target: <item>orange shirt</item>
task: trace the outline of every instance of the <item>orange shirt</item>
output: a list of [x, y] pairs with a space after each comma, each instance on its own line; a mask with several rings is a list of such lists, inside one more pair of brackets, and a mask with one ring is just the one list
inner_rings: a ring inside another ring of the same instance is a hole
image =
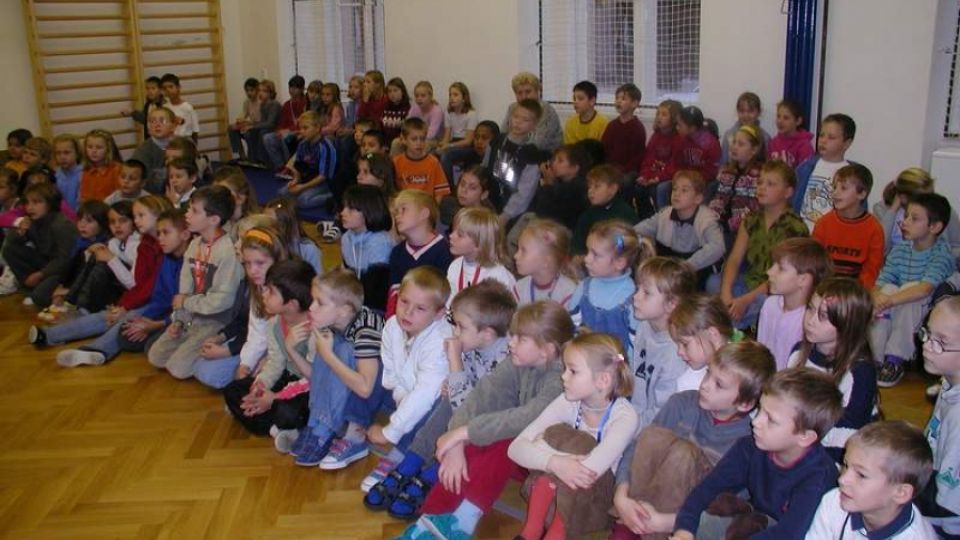
[[817, 220], [811, 236], [823, 245], [833, 262], [835, 275], [858, 279], [869, 290], [873, 288], [884, 261], [884, 232], [880, 223], [872, 214], [865, 212], [861, 217], [851, 220], [841, 218], [834, 209]]
[[11, 160], [3, 164], [3, 167], [16, 171], [18, 175], [22, 175], [26, 170], [26, 164], [19, 160]]
[[81, 179], [79, 191], [79, 200], [82, 201], [90, 199], [103, 200], [112, 193], [119, 188], [119, 179], [122, 165], [118, 162], [112, 162], [104, 166], [97, 167], [90, 165], [84, 167]]
[[419, 160], [410, 159], [404, 153], [394, 158], [394, 164], [396, 172], [396, 182], [399, 190], [408, 189], [414, 189], [426, 192], [434, 196], [438, 201], [443, 197], [450, 194], [450, 187], [439, 160], [434, 156], [429, 154]]

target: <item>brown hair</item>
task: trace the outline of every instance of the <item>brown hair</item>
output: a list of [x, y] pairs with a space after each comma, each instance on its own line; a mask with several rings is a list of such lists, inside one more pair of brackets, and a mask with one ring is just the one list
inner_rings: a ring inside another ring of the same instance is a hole
[[352, 271], [343, 268], [339, 268], [324, 273], [315, 278], [317, 285], [324, 288], [331, 296], [334, 302], [338, 304], [347, 304], [353, 309], [354, 313], [359, 312], [363, 304], [364, 296], [363, 286], [356, 274]]
[[669, 301], [674, 301], [696, 293], [697, 289], [697, 276], [692, 267], [685, 261], [671, 257], [655, 256], [641, 262], [636, 271], [636, 280], [639, 286], [642, 279], [647, 278], [651, 279], [657, 289]]
[[437, 269], [431, 266], [419, 266], [408, 271], [402, 279], [399, 289], [399, 294], [403, 292], [405, 288], [412, 286], [431, 292], [434, 296], [436, 301], [436, 309], [441, 309], [445, 306], [451, 292], [451, 288], [449, 283], [445, 276]]
[[134, 204], [138, 204], [149, 210], [153, 215], [158, 217], [163, 214], [164, 211], [172, 209], [173, 205], [170, 200], [162, 196], [150, 194], [139, 198], [134, 201]]
[[670, 331], [675, 341], [680, 337], [694, 336], [710, 328], [715, 328], [720, 335], [730, 340], [734, 334], [734, 328], [727, 308], [718, 296], [699, 293], [687, 295], [681, 298], [677, 306], [671, 314], [669, 320]]
[[761, 168], [761, 174], [775, 174], [792, 189], [795, 189], [797, 184], [797, 178], [795, 170], [782, 160], [776, 159], [765, 162]]
[[24, 145], [25, 148], [35, 152], [40, 156], [41, 163], [44, 165], [48, 164], [51, 158], [53, 147], [49, 141], [42, 137], [35, 137], [28, 138]]
[[60, 143], [67, 142], [72, 145], [76, 156], [77, 163], [82, 162], [83, 154], [79, 139], [77, 136], [70, 134], [61, 134], [54, 137], [53, 142], [53, 147]]
[[681, 169], [676, 172], [673, 177], [673, 182], [675, 185], [677, 181], [682, 178], [688, 180], [691, 184], [692, 187], [697, 194], [703, 194], [706, 188], [706, 182], [702, 174], [698, 171], [691, 169]]
[[[243, 232], [240, 238], [240, 247], [241, 251], [248, 249], [255, 250], [267, 255], [273, 260], [273, 264], [288, 259], [288, 251], [276, 230], [270, 227], [254, 226]], [[250, 292], [251, 306], [254, 314], [260, 318], [266, 318], [270, 315], [266, 314], [261, 289], [251, 283]], [[246, 225], [245, 220], [240, 221]]]
[[[873, 356], [869, 340], [864, 338], [864, 333], [873, 321], [873, 300], [871, 295], [858, 280], [844, 277], [833, 277], [825, 280], [816, 287], [814, 294], [820, 296], [822, 300], [818, 317], [826, 317], [828, 321], [836, 330], [836, 345], [831, 361], [830, 373], [836, 385], [856, 361], [872, 361]], [[798, 365], [805, 365], [814, 345], [804, 336], [799, 348]], [[812, 309], [808, 303], [807, 310]]]
[[567, 310], [560, 304], [551, 300], [542, 300], [523, 305], [517, 310], [512, 319], [509, 330], [510, 334], [532, 337], [540, 346], [550, 344], [554, 346], [558, 355], [563, 346], [574, 337], [575, 327]]
[[852, 163], [842, 167], [835, 172], [835, 180], [843, 182], [852, 182], [859, 193], [864, 193], [869, 194], [873, 185], [873, 178], [872, 174], [868, 168], [858, 163]]
[[503, 230], [499, 223], [497, 214], [491, 209], [484, 207], [470, 207], [459, 210], [453, 218], [452, 229], [457, 231], [473, 240], [479, 250], [477, 261], [482, 267], [489, 267], [498, 264], [509, 266], [510, 260], [506, 248]]
[[517, 303], [512, 293], [501, 283], [493, 279], [485, 279], [477, 284], [463, 289], [453, 298], [450, 309], [452, 313], [463, 313], [472, 320], [478, 329], [491, 328], [499, 338], [507, 334], [511, 320], [517, 308]]
[[796, 414], [794, 418], [795, 433], [811, 430], [815, 432], [820, 440], [834, 426], [843, 413], [842, 394], [835, 382], [828, 376], [814, 369], [801, 367], [785, 369], [775, 374], [764, 387], [763, 394], [788, 399], [794, 402]]
[[729, 370], [738, 378], [739, 388], [737, 399], [737, 404], [749, 404], [755, 406], [764, 386], [776, 372], [776, 365], [774, 357], [768, 348], [758, 342], [750, 340], [744, 340], [739, 342], [727, 344], [720, 348], [709, 362], [712, 369]]
[[515, 105], [520, 108], [521, 108], [530, 112], [534, 114], [536, 120], [539, 121], [543, 114], [543, 108], [539, 101], [531, 98], [527, 98], [522, 100]]
[[920, 429], [904, 421], [881, 421], [868, 424], [853, 434], [846, 444], [847, 450], [852, 446], [883, 451], [884, 455], [881, 461], [881, 468], [889, 484], [909, 484], [913, 489], [914, 497], [925, 489], [933, 468], [933, 456], [929, 443]]
[[451, 84], [449, 88], [452, 89], [456, 88], [462, 94], [462, 106], [460, 111], [454, 110], [448, 105], [447, 111], [453, 113], [465, 113], [474, 109], [468, 87], [463, 82], [457, 81]]
[[761, 105], [761, 101], [758, 95], [753, 92], [747, 91], [740, 94], [736, 103], [738, 109], [740, 105], [744, 105], [759, 112], [762, 110]]
[[180, 159], [184, 159], [196, 162], [197, 158], [197, 149], [192, 140], [186, 137], [176, 136], [171, 139], [167, 147], [168, 150], [178, 151], [182, 153]]
[[831, 276], [833, 272], [833, 264], [823, 245], [810, 237], [797, 237], [783, 240], [772, 249], [772, 261], [782, 264], [786, 263], [794, 267], [798, 274], [807, 274], [811, 276], [814, 288], [823, 280]]
[[264, 79], [259, 82], [259, 86], [265, 87], [270, 95], [271, 100], [275, 100], [277, 96], [277, 92], [275, 83], [271, 80], [267, 79]]
[[622, 343], [619, 339], [611, 335], [603, 333], [582, 332], [564, 347], [564, 354], [570, 350], [576, 350], [582, 353], [586, 359], [588, 365], [594, 374], [605, 371], [611, 374], [613, 381], [610, 398], [629, 397], [633, 391], [633, 375], [626, 358]]
[[256, 195], [243, 170], [238, 167], [229, 165], [221, 166], [215, 174], [213, 180], [214, 184], [221, 184], [228, 188], [233, 193], [237, 195], [243, 195], [245, 198], [242, 210], [242, 216], [246, 216], [259, 212], [259, 206]]
[[588, 182], [600, 182], [609, 185], [615, 185], [622, 188], [622, 183], [623, 173], [616, 166], [609, 164], [603, 164], [592, 167], [586, 175]]

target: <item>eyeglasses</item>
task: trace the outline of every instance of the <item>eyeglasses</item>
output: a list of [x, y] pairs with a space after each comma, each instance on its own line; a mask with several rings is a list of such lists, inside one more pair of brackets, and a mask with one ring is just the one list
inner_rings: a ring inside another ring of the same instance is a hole
[[949, 349], [945, 348], [943, 341], [938, 339], [933, 338], [928, 328], [922, 325], [918, 332], [918, 336], [922, 344], [925, 345], [929, 343], [931, 352], [935, 354], [941, 354], [947, 352], [960, 352], [960, 349]]

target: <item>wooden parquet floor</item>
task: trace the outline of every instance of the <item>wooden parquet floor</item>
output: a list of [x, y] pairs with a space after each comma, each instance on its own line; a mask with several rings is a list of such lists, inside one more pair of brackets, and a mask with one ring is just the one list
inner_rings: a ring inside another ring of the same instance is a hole
[[[375, 457], [336, 473], [294, 466], [291, 457], [277, 454], [270, 440], [249, 435], [225, 411], [219, 394], [193, 381], [178, 381], [150, 366], [142, 355], [124, 354], [105, 367], [60, 369], [54, 359], [58, 348], [36, 349], [26, 343], [26, 334], [37, 309], [20, 305], [20, 294], [0, 299], [0, 538], [33, 539], [206, 539], [320, 538], [325, 539], [375, 539], [396, 537], [406, 525], [363, 508], [358, 483], [375, 464]], [[883, 406], [888, 418], [902, 418], [923, 426], [931, 411], [923, 396], [924, 379], [912, 372], [897, 388], [883, 392]], [[483, 519], [476, 538], [511, 538], [520, 530], [519, 522], [495, 511]], [[504, 497], [517, 502], [515, 484]]]

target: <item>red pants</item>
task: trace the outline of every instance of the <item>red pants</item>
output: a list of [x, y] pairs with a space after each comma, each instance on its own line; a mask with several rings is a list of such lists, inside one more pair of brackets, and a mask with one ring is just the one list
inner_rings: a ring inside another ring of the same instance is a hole
[[441, 514], [453, 512], [465, 498], [486, 513], [498, 498], [509, 480], [522, 470], [506, 454], [512, 439], [505, 439], [483, 447], [467, 444], [464, 450], [470, 481], [461, 484], [461, 493], [458, 495], [447, 490], [440, 482], [431, 490], [422, 507], [423, 514]]

